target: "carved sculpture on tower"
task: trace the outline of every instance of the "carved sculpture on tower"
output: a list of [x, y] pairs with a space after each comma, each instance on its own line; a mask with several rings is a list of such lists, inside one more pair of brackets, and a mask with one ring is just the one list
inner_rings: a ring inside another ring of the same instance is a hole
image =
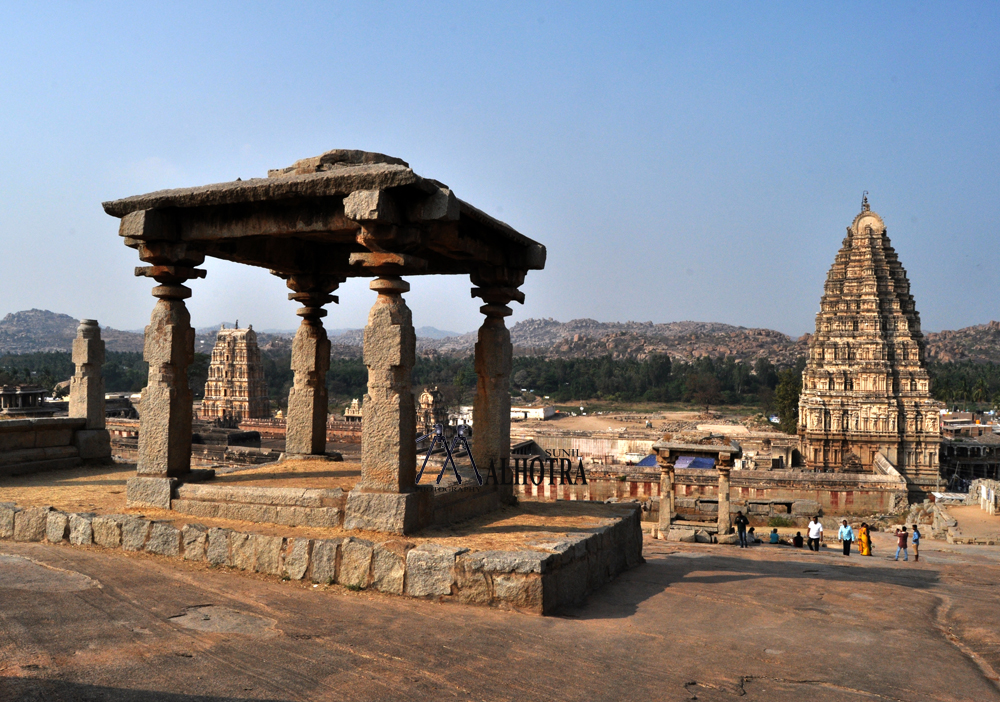
[[208, 420], [236, 420], [270, 417], [270, 407], [261, 359], [256, 336], [251, 326], [245, 329], [226, 329], [224, 325], [219, 331], [212, 353], [201, 410], [201, 418]]
[[816, 321], [816, 333], [810, 341], [800, 400], [798, 431], [801, 451], [808, 470], [843, 472], [886, 472], [889, 464], [904, 476], [914, 493], [932, 491], [938, 483], [941, 403], [932, 400], [925, 358], [925, 344], [906, 273], [890, 243], [882, 217], [871, 210], [865, 197], [829, 272]]

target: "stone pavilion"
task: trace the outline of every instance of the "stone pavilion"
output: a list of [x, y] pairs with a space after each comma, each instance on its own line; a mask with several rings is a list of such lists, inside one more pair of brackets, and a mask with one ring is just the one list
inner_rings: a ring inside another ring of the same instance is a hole
[[[503, 319], [511, 314], [509, 302], [525, 300], [520, 288], [528, 271], [544, 268], [546, 248], [455, 196], [445, 184], [418, 175], [402, 160], [382, 154], [336, 149], [256, 179], [150, 193], [104, 203], [105, 212], [120, 219], [119, 235], [144, 263], [135, 274], [153, 279], [156, 302], [145, 336], [144, 358], [149, 362], [149, 382], [143, 391], [137, 474], [127, 485], [129, 506], [168, 507], [179, 483], [195, 478], [190, 468], [192, 403], [186, 372], [193, 357], [194, 334], [185, 301], [193, 292], [183, 283], [206, 276], [200, 266], [207, 256], [265, 268], [286, 282], [301, 321], [292, 349], [293, 386], [288, 399], [286, 455], [324, 457], [328, 406], [325, 378], [331, 351], [322, 320], [338, 286], [351, 277], [368, 278], [375, 298], [364, 333], [364, 358], [368, 371], [368, 391], [364, 398], [361, 478], [346, 500], [345, 528], [410, 534], [430, 521], [438, 504], [435, 491], [416, 485], [416, 411], [410, 376], [415, 359], [415, 336], [410, 311], [403, 297], [410, 289], [408, 278], [439, 274], [468, 276], [484, 317], [474, 352], [478, 379], [474, 410], [476, 464], [485, 468], [509, 459], [511, 340]], [[452, 497], [472, 501], [465, 514], [512, 500], [512, 488], [497, 484]]]

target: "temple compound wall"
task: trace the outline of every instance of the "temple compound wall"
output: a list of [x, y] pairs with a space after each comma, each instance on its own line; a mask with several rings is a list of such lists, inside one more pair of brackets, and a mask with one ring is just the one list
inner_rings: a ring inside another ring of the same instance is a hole
[[73, 343], [72, 359], [75, 366], [75, 372], [70, 384], [69, 417], [0, 420], [0, 476], [29, 474], [42, 471], [73, 468], [86, 464], [103, 464], [111, 461], [110, 437], [105, 427], [104, 385], [101, 370], [104, 360], [104, 343], [100, 337], [100, 328], [95, 320], [82, 320]]
[[861, 213], [856, 216], [828, 274], [802, 380], [798, 430], [805, 467], [812, 471], [873, 473], [879, 454], [891, 463], [907, 481], [911, 494], [919, 499], [938, 483], [941, 404], [931, 399], [924, 340], [908, 279], [890, 242], [883, 219], [871, 210], [865, 197]]
[[256, 335], [251, 326], [245, 329], [226, 329], [224, 325], [219, 331], [213, 349], [201, 407], [201, 418], [207, 420], [219, 420], [232, 419], [237, 421], [270, 417], [270, 404]]

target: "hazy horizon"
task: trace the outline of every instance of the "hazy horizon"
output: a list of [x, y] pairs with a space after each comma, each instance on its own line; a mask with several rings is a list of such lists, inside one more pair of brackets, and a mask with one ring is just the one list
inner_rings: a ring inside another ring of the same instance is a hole
[[[142, 329], [153, 306], [152, 281], [132, 276], [139, 259], [117, 236], [118, 220], [104, 214], [100, 202], [150, 191], [254, 177], [333, 148], [361, 148], [404, 158], [418, 174], [447, 183], [459, 197], [548, 246], [547, 270], [530, 272], [509, 324], [529, 318], [718, 322], [799, 335], [812, 332], [827, 272], [867, 189], [908, 274], [926, 332], [988, 323], [1000, 274], [989, 262], [1000, 229], [1000, 4], [841, 4], [521, 4], [485, 6], [454, 3], [261, 5], [180, 3], [168, 10], [113, 2], [99, 5], [7, 5], [0, 36], [5, 109], [1, 114], [0, 232], [7, 261], [0, 315], [36, 307], [88, 318], [118, 329]], [[196, 328], [236, 318], [259, 329], [293, 329], [298, 321], [282, 281], [259, 269], [208, 259], [206, 280], [192, 281], [189, 308]], [[482, 319], [468, 279], [410, 277], [414, 326], [474, 331]], [[325, 322], [331, 329], [361, 328], [375, 297], [364, 278], [343, 284]]]

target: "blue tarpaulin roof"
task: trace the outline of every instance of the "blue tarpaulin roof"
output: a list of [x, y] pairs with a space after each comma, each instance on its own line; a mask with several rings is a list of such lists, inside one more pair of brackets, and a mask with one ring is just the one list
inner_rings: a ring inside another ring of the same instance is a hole
[[657, 454], [650, 454], [641, 460], [636, 464], [637, 466], [648, 467], [655, 467], [657, 464]]
[[710, 469], [715, 467], [715, 459], [703, 457], [680, 456], [675, 463], [675, 468], [687, 468]]

